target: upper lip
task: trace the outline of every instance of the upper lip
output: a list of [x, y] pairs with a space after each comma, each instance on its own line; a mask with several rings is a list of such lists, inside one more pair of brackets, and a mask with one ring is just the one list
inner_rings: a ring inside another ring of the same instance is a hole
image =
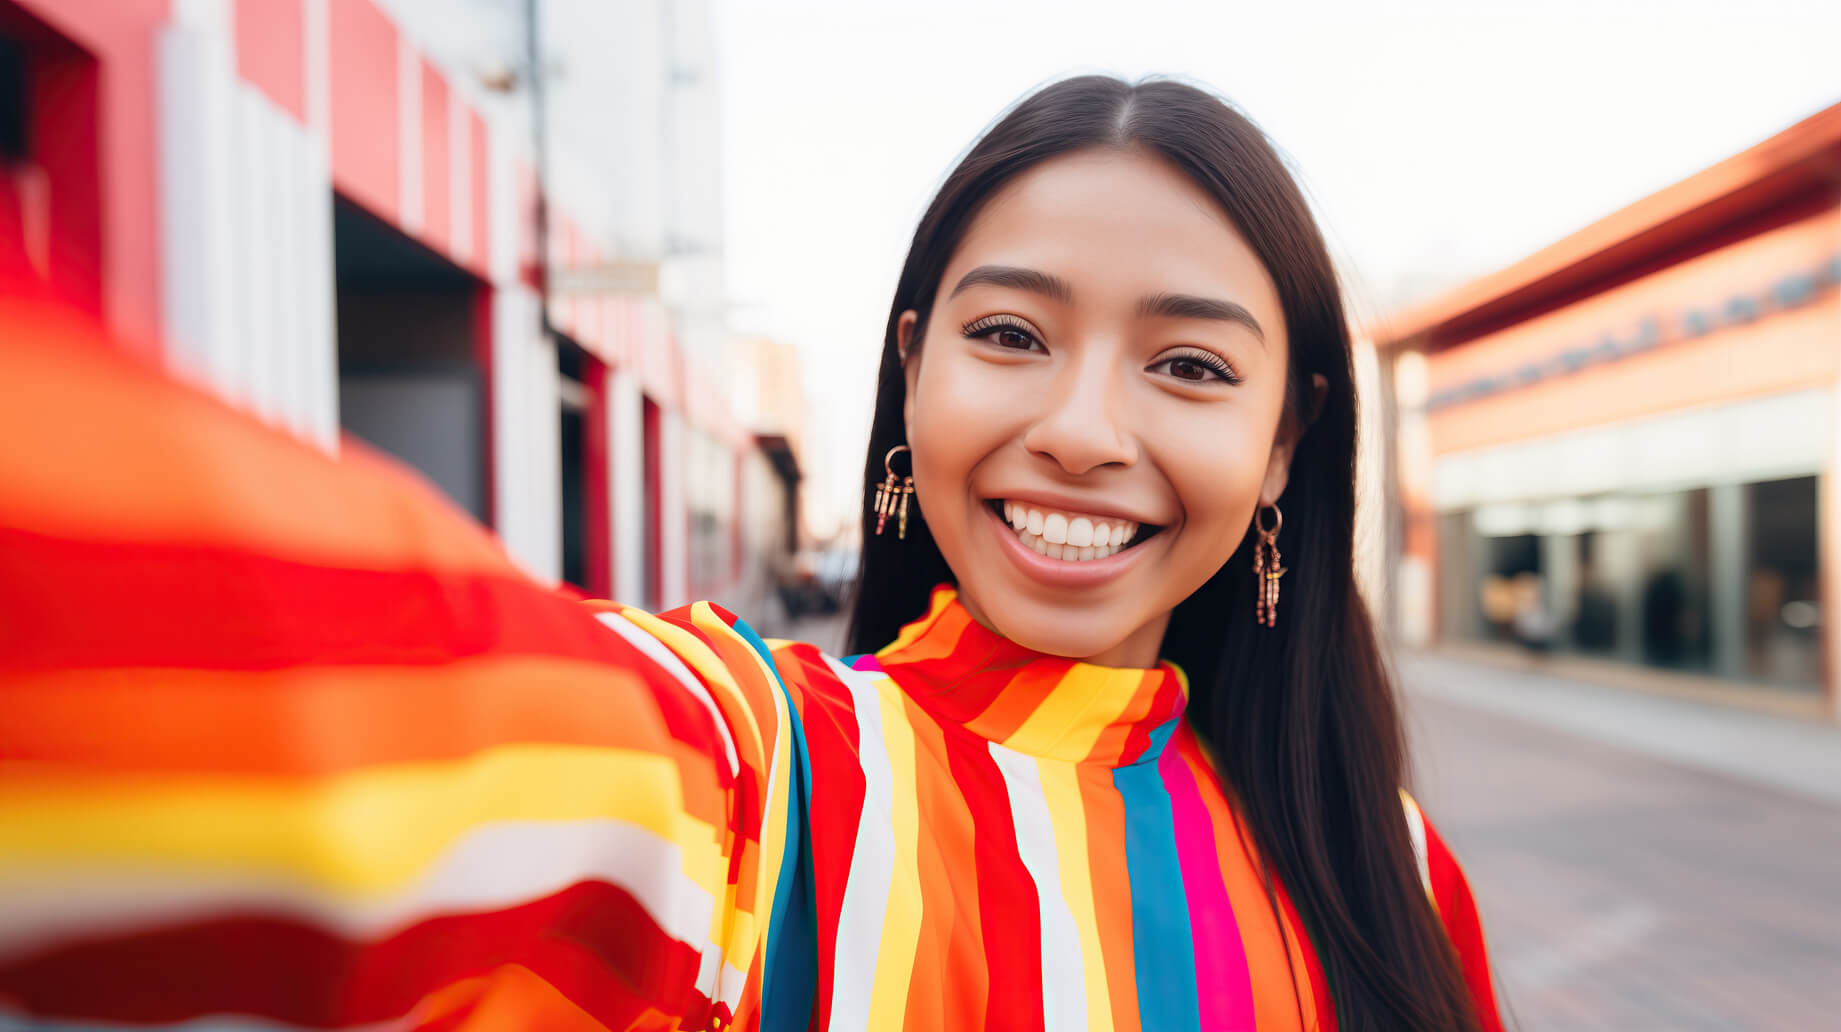
[[1109, 501], [1041, 491], [1021, 491], [992, 495], [991, 501], [1008, 501], [1036, 507], [1115, 520], [1131, 521], [1143, 525], [1158, 525], [1159, 521], [1153, 520], [1127, 510]]

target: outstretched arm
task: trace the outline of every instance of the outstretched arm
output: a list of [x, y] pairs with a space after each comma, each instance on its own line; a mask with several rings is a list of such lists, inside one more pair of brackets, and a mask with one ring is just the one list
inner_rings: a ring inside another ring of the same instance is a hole
[[315, 1029], [400, 1021], [436, 1027], [699, 1028], [753, 1024], [788, 846], [789, 709], [770, 665], [721, 611], [701, 605], [660, 618], [572, 604], [518, 573], [490, 537], [400, 468], [353, 447], [337, 462], [115, 354], [81, 318], [55, 306], [0, 297], [0, 855], [0, 1016], [76, 1025], [178, 1023], [216, 1015]]

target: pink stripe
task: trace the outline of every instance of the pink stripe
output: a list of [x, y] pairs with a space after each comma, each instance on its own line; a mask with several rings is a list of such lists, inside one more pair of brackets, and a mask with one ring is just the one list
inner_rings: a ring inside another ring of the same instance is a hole
[[[1196, 974], [1200, 1027], [1212, 1030], [1254, 1030], [1256, 1021], [1246, 954], [1219, 865], [1212, 824], [1191, 769], [1173, 742], [1158, 758], [1159, 771], [1171, 801], [1175, 840], [1189, 909]], [[1187, 727], [1177, 729], [1179, 735], [1189, 734]]]

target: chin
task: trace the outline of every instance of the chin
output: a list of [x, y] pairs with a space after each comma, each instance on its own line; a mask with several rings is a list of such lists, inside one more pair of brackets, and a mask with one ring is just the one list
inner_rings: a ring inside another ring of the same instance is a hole
[[1124, 644], [1134, 628], [1121, 630], [1090, 609], [1040, 608], [1024, 603], [1025, 612], [1011, 612], [1001, 617], [986, 611], [986, 616], [996, 631], [1025, 648], [1048, 655], [1083, 661], [1112, 654]]

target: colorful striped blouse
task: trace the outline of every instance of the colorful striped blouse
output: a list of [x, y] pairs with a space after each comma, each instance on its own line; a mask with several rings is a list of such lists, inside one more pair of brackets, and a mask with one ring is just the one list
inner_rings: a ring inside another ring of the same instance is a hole
[[[1180, 670], [1112, 670], [1031, 653], [973, 622], [950, 589], [877, 655], [837, 660], [804, 643], [767, 643], [722, 609], [702, 603], [664, 614], [564, 600], [519, 573], [491, 540], [419, 481], [352, 444], [337, 463], [117, 355], [83, 320], [52, 304], [0, 299], [0, 701], [0, 1028], [377, 1029], [1333, 1029], [1330, 990], [1282, 884], [1268, 897], [1261, 863], [1189, 724]], [[1498, 1028], [1476, 908], [1451, 853], [1407, 799], [1421, 873], [1491, 1030]]]

